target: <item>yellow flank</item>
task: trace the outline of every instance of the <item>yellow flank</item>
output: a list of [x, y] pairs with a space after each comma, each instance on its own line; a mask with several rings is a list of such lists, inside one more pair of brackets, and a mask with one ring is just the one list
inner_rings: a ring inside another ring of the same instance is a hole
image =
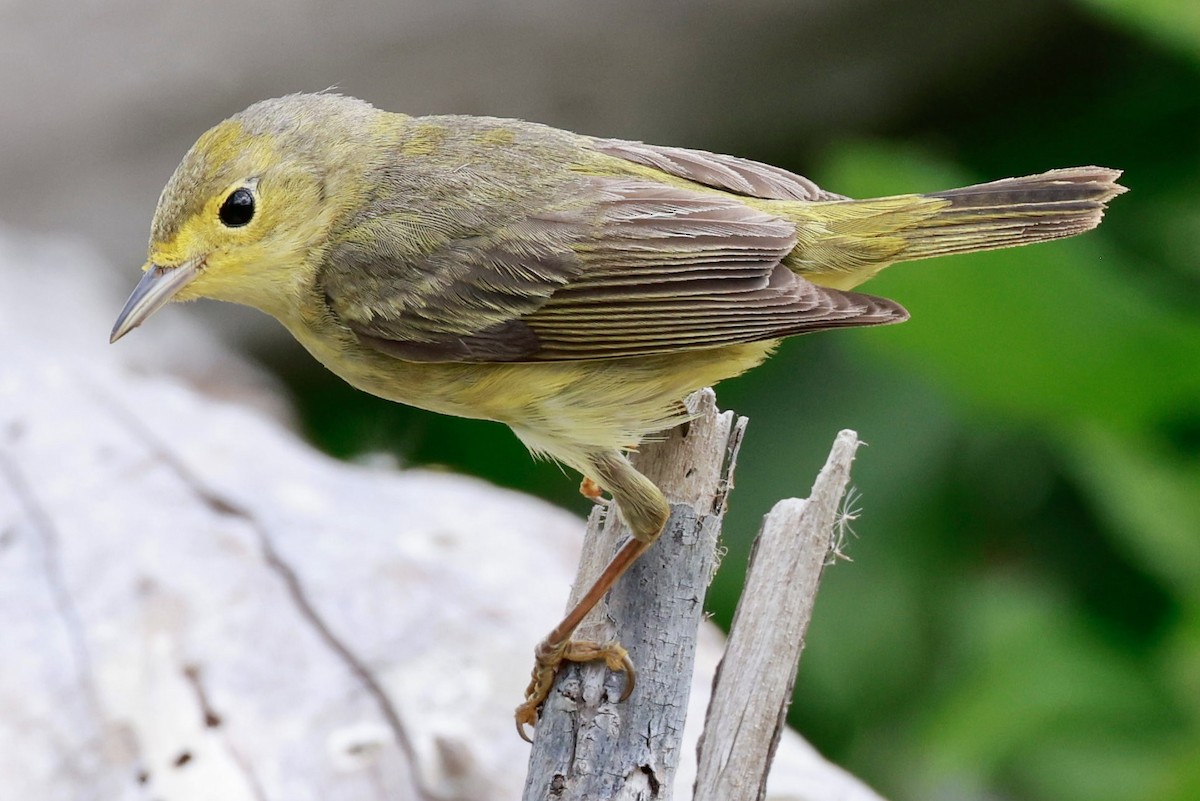
[[693, 391], [737, 375], [763, 362], [778, 343], [770, 341], [644, 357], [590, 361], [500, 364], [421, 363], [398, 360], [365, 347], [311, 303], [299, 303], [279, 318], [298, 341], [321, 363], [356, 388], [393, 401], [447, 415], [491, 420], [508, 424], [531, 451], [548, 456], [586, 474], [591, 470], [587, 457], [598, 451], [632, 448], [650, 434], [667, 430], [688, 418], [679, 401]]

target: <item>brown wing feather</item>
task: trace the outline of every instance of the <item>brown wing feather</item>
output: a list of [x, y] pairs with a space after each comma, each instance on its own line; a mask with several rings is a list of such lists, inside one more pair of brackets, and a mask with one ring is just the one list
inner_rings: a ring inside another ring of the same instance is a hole
[[579, 275], [555, 292], [541, 308], [524, 319], [540, 341], [537, 359], [573, 359], [637, 355], [781, 337], [831, 327], [878, 324], [903, 319], [906, 313], [891, 301], [822, 289], [800, 278], [780, 263], [795, 245], [793, 224], [726, 197], [640, 181], [607, 181], [606, 206], [598, 237], [580, 250], [584, 263]]
[[[906, 313], [892, 301], [817, 287], [794, 274], [780, 263], [795, 244], [793, 224], [745, 205], [736, 198], [645, 181], [588, 177], [573, 186], [571, 199], [552, 211], [531, 211], [523, 219], [451, 241], [416, 264], [346, 253], [324, 282], [331, 307], [366, 344], [400, 358], [417, 361], [547, 361], [624, 357], [769, 339], [826, 328], [881, 324], [905, 319]], [[371, 281], [348, 281], [352, 271], [369, 271]]]
[[600, 152], [653, 168], [686, 180], [749, 197], [767, 199], [813, 201], [844, 200], [844, 196], [825, 191], [809, 179], [778, 167], [747, 159], [704, 151], [684, 148], [649, 145], [640, 142], [612, 139], [593, 139], [593, 147]]
[[[519, 320], [543, 305], [555, 290], [567, 284], [582, 266], [568, 243], [582, 236], [581, 223], [553, 215], [541, 217], [533, 213], [519, 220], [504, 223], [487, 232], [456, 231], [453, 224], [434, 220], [428, 224], [457, 233], [432, 246], [415, 243], [406, 249], [387, 247], [413, 225], [383, 216], [357, 228], [353, 236], [345, 236], [329, 255], [321, 272], [322, 286], [331, 309], [361, 336], [398, 343], [397, 348], [411, 346], [412, 354], [395, 354], [421, 361], [485, 361], [518, 359], [536, 350], [537, 342]], [[423, 247], [429, 252], [412, 257], [410, 251], [420, 252]]]

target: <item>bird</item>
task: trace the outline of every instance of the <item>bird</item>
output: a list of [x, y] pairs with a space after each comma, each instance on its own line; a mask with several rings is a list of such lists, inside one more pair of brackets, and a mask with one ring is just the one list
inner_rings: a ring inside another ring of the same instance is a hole
[[909, 316], [900, 303], [854, 290], [891, 264], [1040, 242], [1081, 234], [1098, 225], [1108, 202], [1123, 191], [1118, 170], [1091, 166], [1062, 169], [943, 191], [858, 200], [826, 191], [794, 172], [748, 159], [687, 148], [583, 135], [517, 119], [451, 115], [417, 117], [385, 111], [352, 97], [325, 91], [263, 100], [217, 124], [196, 141], [165, 185], [155, 210], [144, 273], [110, 331], [114, 343], [169, 302], [208, 298], [252, 306], [277, 319], [320, 363], [361, 391], [434, 412], [506, 423], [530, 451], [577, 470], [589, 498], [606, 491], [632, 534], [592, 586], [536, 648], [532, 676], [514, 721], [526, 740], [562, 662], [600, 660], [626, 675], [624, 701], [633, 685], [635, 668], [622, 645], [572, 639], [581, 619], [660, 534], [671, 511], [662, 492], [635, 468], [627, 455], [648, 437], [688, 421], [684, 397], [761, 364], [784, 338], [823, 330], [900, 323]]

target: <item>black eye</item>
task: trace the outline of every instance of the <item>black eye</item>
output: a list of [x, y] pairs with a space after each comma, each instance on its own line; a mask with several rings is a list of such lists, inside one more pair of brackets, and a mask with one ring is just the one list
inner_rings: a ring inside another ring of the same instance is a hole
[[255, 199], [253, 194], [249, 189], [239, 188], [234, 191], [226, 198], [219, 211], [219, 219], [226, 227], [241, 227], [250, 222], [255, 212]]

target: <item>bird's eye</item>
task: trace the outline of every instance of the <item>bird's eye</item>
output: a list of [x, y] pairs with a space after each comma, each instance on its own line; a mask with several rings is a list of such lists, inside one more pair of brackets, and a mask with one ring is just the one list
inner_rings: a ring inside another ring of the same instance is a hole
[[219, 220], [227, 227], [240, 227], [249, 223], [255, 214], [255, 199], [253, 193], [248, 189], [243, 187], [235, 190], [228, 196], [221, 206], [219, 212]]

